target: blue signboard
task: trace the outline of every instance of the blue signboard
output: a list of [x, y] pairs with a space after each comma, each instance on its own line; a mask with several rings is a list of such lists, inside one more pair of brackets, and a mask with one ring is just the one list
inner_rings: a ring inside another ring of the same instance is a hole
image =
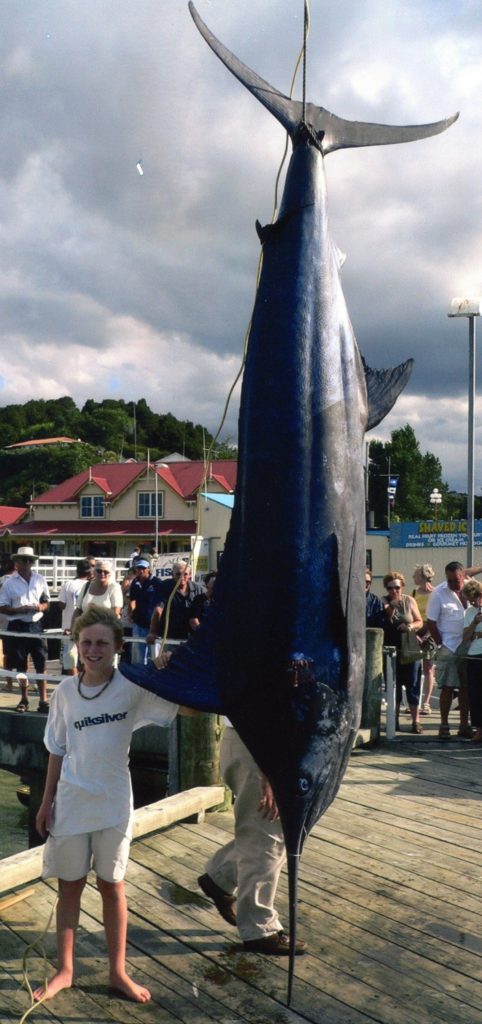
[[[391, 539], [390, 544], [391, 548], [424, 548], [467, 547], [467, 520], [429, 520], [414, 522], [391, 523]], [[474, 524], [475, 544], [482, 545], [482, 520], [476, 520]]]

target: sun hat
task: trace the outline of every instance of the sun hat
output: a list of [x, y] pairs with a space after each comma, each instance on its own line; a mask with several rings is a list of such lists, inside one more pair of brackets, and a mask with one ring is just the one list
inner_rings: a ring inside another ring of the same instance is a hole
[[14, 558], [19, 557], [32, 558], [34, 561], [36, 558], [35, 552], [31, 546], [20, 546], [14, 556]]

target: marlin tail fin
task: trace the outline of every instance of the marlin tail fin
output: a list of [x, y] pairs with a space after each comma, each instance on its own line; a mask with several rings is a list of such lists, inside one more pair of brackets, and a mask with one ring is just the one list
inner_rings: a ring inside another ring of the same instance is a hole
[[[346, 120], [338, 117], [322, 107], [306, 104], [305, 123], [310, 127], [312, 136], [317, 138], [321, 152], [325, 155], [338, 149], [410, 142], [438, 134], [446, 130], [458, 117], [458, 113], [446, 119], [428, 124], [405, 126], [395, 126]], [[303, 122], [303, 106], [301, 102], [293, 100], [281, 93], [243, 63], [216, 38], [200, 17], [191, 0], [189, 4], [190, 12], [197, 27], [206, 42], [230, 71], [277, 119], [293, 139]]]

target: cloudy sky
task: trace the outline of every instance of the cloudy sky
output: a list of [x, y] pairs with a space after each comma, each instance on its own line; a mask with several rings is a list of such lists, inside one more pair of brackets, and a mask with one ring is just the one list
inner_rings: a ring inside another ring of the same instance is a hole
[[[199, 35], [182, 0], [0, 0], [1, 143], [0, 148], [0, 405], [69, 394], [81, 405], [88, 397], [146, 398], [152, 408], [216, 428], [227, 392], [239, 366], [244, 331], [251, 311], [259, 247], [253, 222], [271, 219], [274, 181], [285, 139], [281, 127], [226, 71]], [[332, 234], [348, 258], [343, 269], [344, 289], [359, 345], [370, 365], [382, 368], [414, 355], [416, 367], [409, 387], [375, 436], [386, 438], [395, 427], [411, 422], [423, 448], [437, 453], [450, 486], [464, 489], [466, 476], [468, 321], [447, 319], [451, 297], [482, 294], [481, 220], [482, 216], [482, 18], [479, 0], [312, 0], [307, 77], [307, 98], [346, 118], [404, 124], [438, 120], [460, 110], [460, 120], [444, 135], [411, 145], [339, 152], [326, 158]], [[231, 50], [281, 91], [287, 92], [302, 37], [303, 0], [196, 0], [200, 15]], [[234, 401], [222, 436], [236, 438], [237, 405]], [[476, 458], [476, 491], [482, 489], [482, 459]], [[476, 441], [482, 438], [482, 402], [477, 409]]]

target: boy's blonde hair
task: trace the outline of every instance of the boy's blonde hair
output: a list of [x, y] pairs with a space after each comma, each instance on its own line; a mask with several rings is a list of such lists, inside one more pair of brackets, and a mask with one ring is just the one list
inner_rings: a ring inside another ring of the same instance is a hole
[[95, 604], [91, 603], [85, 612], [75, 620], [73, 630], [73, 639], [78, 642], [81, 631], [88, 627], [96, 625], [101, 625], [111, 629], [117, 649], [121, 647], [123, 640], [123, 628], [119, 618], [115, 614], [112, 610]]

